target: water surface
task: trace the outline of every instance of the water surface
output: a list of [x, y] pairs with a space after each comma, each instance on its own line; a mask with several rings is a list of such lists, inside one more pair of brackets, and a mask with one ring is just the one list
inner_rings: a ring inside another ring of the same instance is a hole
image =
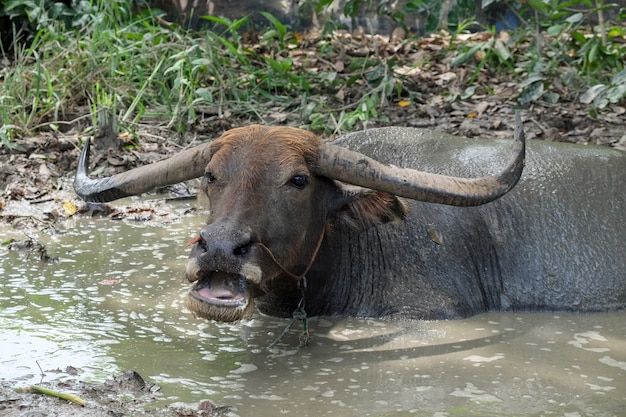
[[[218, 324], [195, 318], [182, 307], [188, 287], [181, 277], [188, 255], [184, 245], [197, 233], [204, 220], [200, 213], [170, 223], [119, 221], [102, 218], [77, 217], [60, 224], [57, 232], [29, 232], [30, 236], [45, 245], [50, 255], [58, 256], [59, 263], [41, 263], [34, 257], [0, 248], [0, 379], [24, 385], [45, 380], [74, 378], [69, 367], [78, 368], [81, 380], [100, 382], [129, 368], [161, 386], [160, 404], [209, 400], [232, 407], [234, 416], [412, 416], [626, 416], [626, 312], [577, 315], [548, 313], [489, 313], [458, 321], [406, 322], [358, 319], [310, 319], [310, 343], [305, 349], [297, 349], [301, 326], [298, 322], [274, 349], [267, 349], [288, 324], [286, 320], [257, 316], [240, 324]], [[3, 237], [26, 238], [23, 232], [4, 229]]]

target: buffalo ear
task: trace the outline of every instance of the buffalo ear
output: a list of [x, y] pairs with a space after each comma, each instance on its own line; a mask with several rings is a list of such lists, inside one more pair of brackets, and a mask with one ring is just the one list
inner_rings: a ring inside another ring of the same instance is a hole
[[392, 194], [360, 187], [350, 186], [343, 184], [339, 187], [343, 190], [342, 203], [339, 207], [336, 216], [339, 220], [357, 229], [363, 230], [390, 222], [403, 220], [408, 210], [407, 204], [400, 198]]

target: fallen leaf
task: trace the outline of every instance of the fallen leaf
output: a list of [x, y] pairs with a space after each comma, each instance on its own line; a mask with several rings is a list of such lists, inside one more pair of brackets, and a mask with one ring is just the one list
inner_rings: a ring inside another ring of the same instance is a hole
[[441, 85], [446, 84], [456, 79], [457, 78], [457, 74], [453, 72], [445, 72], [447, 73], [440, 74], [437, 81], [436, 81], [438, 85]]
[[486, 101], [482, 101], [476, 105], [475, 111], [477, 114], [481, 114], [485, 112], [490, 105], [490, 103]]
[[65, 215], [67, 216], [71, 216], [75, 215], [77, 211], [77, 207], [75, 203], [72, 201], [64, 201], [62, 204], [62, 208]]

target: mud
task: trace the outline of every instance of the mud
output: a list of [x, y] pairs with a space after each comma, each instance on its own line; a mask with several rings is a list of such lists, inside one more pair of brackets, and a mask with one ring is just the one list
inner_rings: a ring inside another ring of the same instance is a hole
[[215, 405], [208, 400], [195, 404], [173, 404], [167, 407], [149, 406], [160, 397], [160, 386], [145, 381], [139, 374], [133, 371], [129, 371], [114, 377], [102, 384], [92, 384], [76, 380], [50, 383], [44, 382], [36, 385], [59, 393], [77, 395], [79, 400], [84, 400], [84, 405], [49, 395], [39, 393], [31, 387], [17, 388], [6, 382], [0, 383], [0, 414], [4, 417], [119, 417], [127, 415], [138, 417], [150, 416], [159, 417], [221, 417], [227, 415], [228, 407]]

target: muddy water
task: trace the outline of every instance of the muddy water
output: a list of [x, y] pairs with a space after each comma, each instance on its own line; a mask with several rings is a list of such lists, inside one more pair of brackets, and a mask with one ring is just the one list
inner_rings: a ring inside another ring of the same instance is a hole
[[[23, 385], [44, 380], [73, 378], [70, 367], [78, 368], [80, 379], [99, 382], [123, 370], [132, 369], [163, 388], [159, 404], [208, 400], [233, 406], [232, 414], [242, 416], [411, 416], [626, 416], [626, 312], [579, 315], [546, 313], [537, 314], [489, 313], [463, 320], [440, 322], [391, 322], [357, 319], [310, 319], [310, 346], [298, 351], [299, 323], [272, 349], [266, 348], [285, 328], [287, 321], [258, 316], [237, 325], [217, 324], [195, 319], [182, 306], [187, 287], [180, 278], [187, 256], [184, 246], [203, 223], [200, 215], [168, 224], [77, 218], [60, 225], [57, 233], [28, 233], [60, 259], [58, 263], [46, 264], [20, 253], [0, 249], [0, 379]], [[26, 238], [20, 231], [0, 230], [4, 238]]]

